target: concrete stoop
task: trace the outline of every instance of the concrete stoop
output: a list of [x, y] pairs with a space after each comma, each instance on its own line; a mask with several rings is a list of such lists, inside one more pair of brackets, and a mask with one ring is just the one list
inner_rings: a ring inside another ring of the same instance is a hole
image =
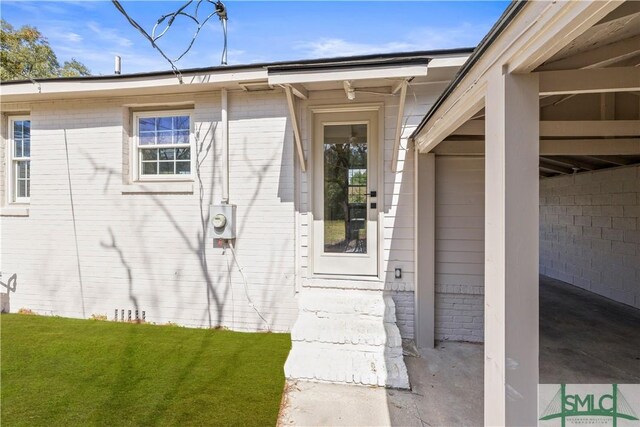
[[402, 353], [402, 341], [396, 322], [394, 302], [390, 296], [379, 290], [330, 289], [305, 287], [301, 290], [299, 298], [299, 316], [291, 332], [292, 348], [285, 365], [285, 375], [290, 379], [392, 387], [397, 388], [409, 388], [408, 376]]

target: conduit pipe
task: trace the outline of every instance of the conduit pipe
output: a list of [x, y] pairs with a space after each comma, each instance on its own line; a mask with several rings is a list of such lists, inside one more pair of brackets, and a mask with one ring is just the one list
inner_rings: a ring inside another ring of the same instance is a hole
[[225, 204], [229, 204], [229, 151], [228, 104], [228, 93], [226, 88], [221, 88], [221, 121], [222, 127], [221, 131], [222, 135], [222, 198], [221, 202]]

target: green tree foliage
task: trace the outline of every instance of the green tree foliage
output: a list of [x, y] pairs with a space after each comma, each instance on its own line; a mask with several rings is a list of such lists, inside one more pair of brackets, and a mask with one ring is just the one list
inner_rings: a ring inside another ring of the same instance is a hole
[[67, 61], [61, 66], [55, 54], [51, 48], [47, 40], [36, 27], [26, 26], [16, 29], [5, 20], [1, 20], [0, 51], [0, 80], [4, 81], [11, 80], [22, 80], [28, 78], [66, 77], [90, 75], [90, 71], [85, 65], [74, 59]]
[[72, 58], [71, 61], [65, 61], [63, 65], [59, 70], [59, 76], [64, 77], [83, 76], [87, 76], [91, 74], [89, 69], [85, 65], [78, 61], [74, 58]]

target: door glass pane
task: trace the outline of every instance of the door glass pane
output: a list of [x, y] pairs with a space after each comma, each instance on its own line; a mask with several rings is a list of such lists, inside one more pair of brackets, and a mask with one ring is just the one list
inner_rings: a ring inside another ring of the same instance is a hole
[[352, 124], [350, 125], [324, 125], [324, 251], [331, 253], [367, 253], [366, 237], [367, 215], [367, 124]]

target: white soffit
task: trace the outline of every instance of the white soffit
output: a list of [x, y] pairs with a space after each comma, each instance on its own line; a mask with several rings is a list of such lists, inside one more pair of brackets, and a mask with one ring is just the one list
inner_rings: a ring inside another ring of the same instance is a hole
[[176, 88], [180, 92], [189, 92], [201, 90], [203, 85], [214, 87], [223, 87], [228, 84], [235, 84], [239, 82], [256, 81], [266, 81], [267, 74], [265, 69], [257, 70], [239, 70], [227, 72], [188, 74], [183, 74], [183, 84], [180, 84], [174, 75], [146, 76], [136, 76], [129, 78], [124, 77], [109, 79], [71, 79], [67, 81], [36, 81], [36, 83], [26, 82], [18, 84], [3, 84], [0, 88], [2, 96], [4, 102], [47, 99], [54, 97], [77, 95], [86, 95], [95, 94], [99, 96], [100, 91], [110, 94], [126, 95], [161, 90], [172, 91]]
[[448, 68], [453, 67], [457, 68], [462, 66], [468, 59], [469, 55], [462, 56], [441, 58], [435, 58], [430, 61], [428, 65], [428, 69], [437, 68]]

